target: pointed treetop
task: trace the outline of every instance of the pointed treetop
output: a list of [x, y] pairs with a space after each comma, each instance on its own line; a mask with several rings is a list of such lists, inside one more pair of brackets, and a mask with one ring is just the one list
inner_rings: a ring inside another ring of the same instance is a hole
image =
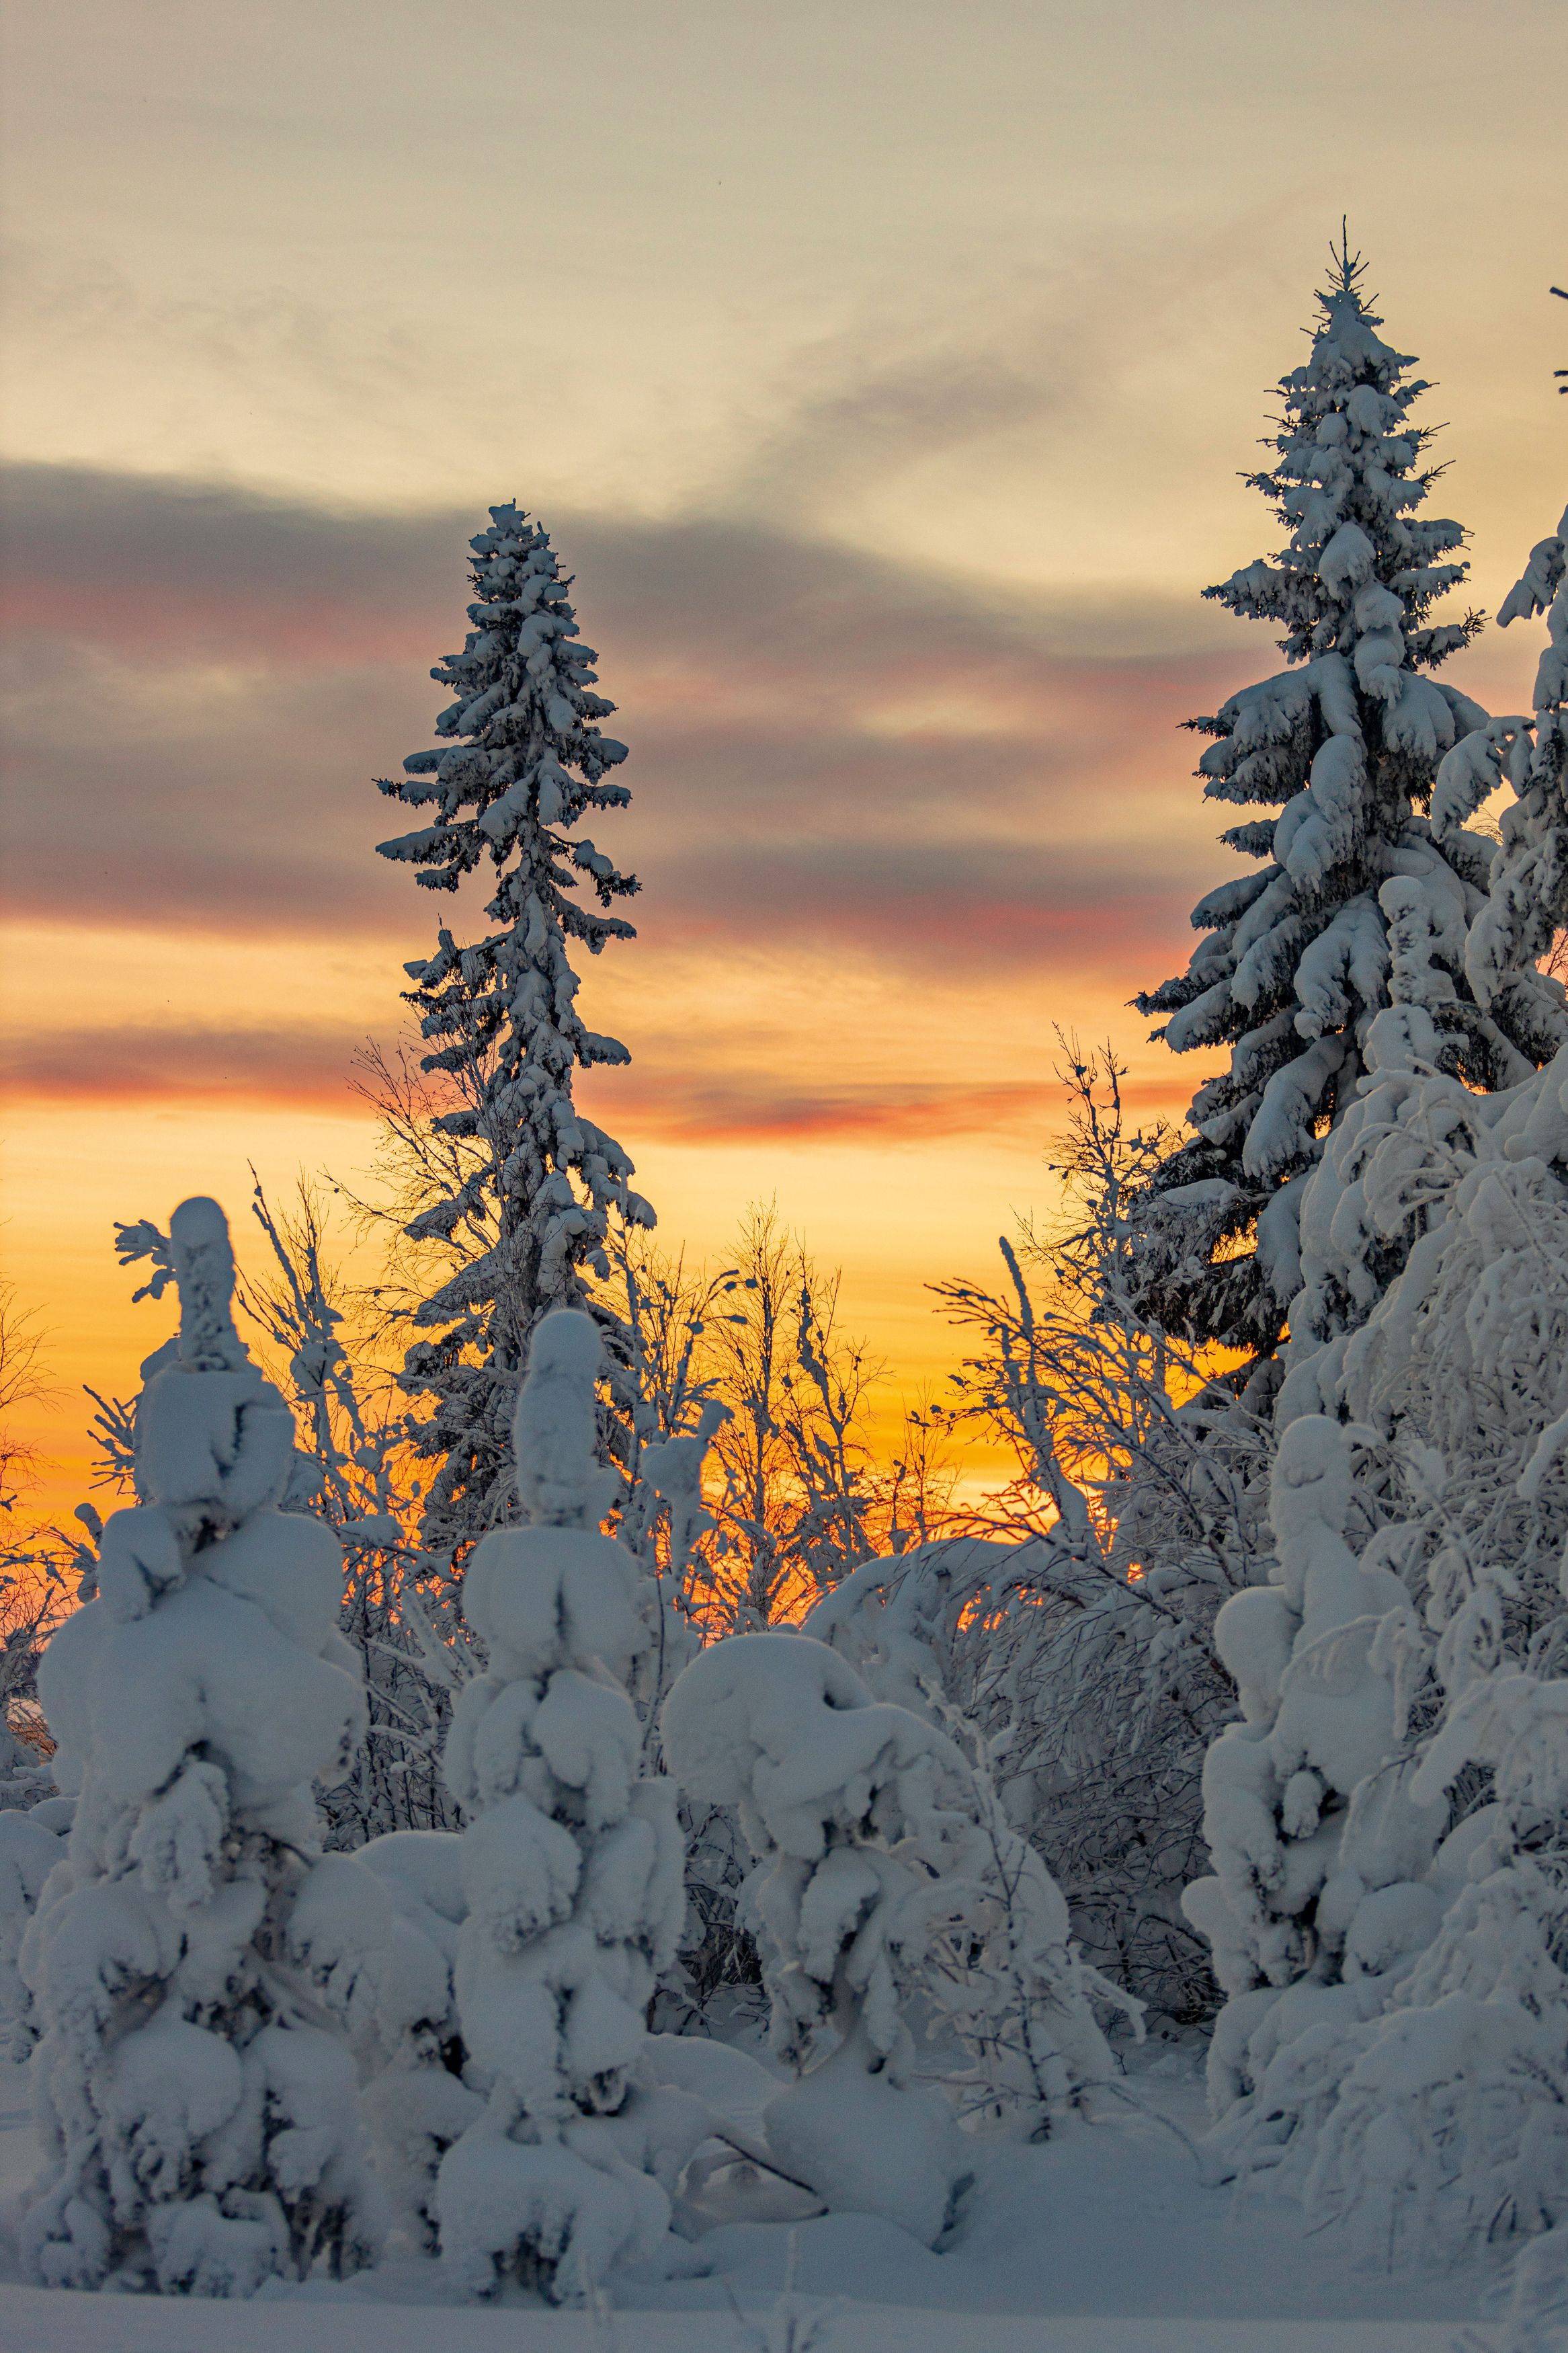
[[[1409, 355], [1394, 352], [1374, 332], [1384, 322], [1364, 289], [1365, 263], [1359, 249], [1352, 253], [1348, 244], [1348, 226], [1342, 222], [1340, 244], [1330, 244], [1331, 271], [1328, 284], [1318, 290], [1317, 300], [1323, 317], [1312, 332], [1312, 354], [1307, 365], [1286, 379], [1286, 386], [1342, 389], [1371, 375], [1384, 391], [1392, 389], [1404, 370], [1413, 364]], [[1412, 385], [1413, 395], [1426, 387]]]
[[1439, 561], [1462, 548], [1466, 533], [1454, 521], [1418, 515], [1439, 470], [1423, 463], [1434, 428], [1414, 423], [1408, 412], [1430, 386], [1412, 372], [1415, 360], [1384, 343], [1375, 331], [1382, 322], [1362, 292], [1363, 258], [1349, 247], [1347, 228], [1333, 253], [1334, 276], [1317, 296], [1321, 315], [1307, 361], [1280, 378], [1279, 426], [1267, 443], [1279, 454], [1276, 465], [1246, 478], [1267, 497], [1289, 536], [1286, 547], [1203, 592], [1245, 617], [1279, 619], [1288, 625], [1279, 645], [1292, 664], [1334, 652], [1349, 658], [1361, 641], [1383, 643], [1389, 655], [1375, 690], [1357, 672], [1361, 686], [1391, 704], [1402, 691], [1401, 670], [1434, 667], [1477, 633], [1479, 617], [1427, 627], [1428, 607], [1467, 577], [1466, 563]]
[[1357, 282], [1364, 274], [1364, 262], [1359, 248], [1352, 257], [1348, 245], [1348, 216], [1342, 216], [1342, 237], [1338, 248], [1331, 241], [1330, 251], [1333, 274], [1325, 298], [1351, 294], [1359, 297]]

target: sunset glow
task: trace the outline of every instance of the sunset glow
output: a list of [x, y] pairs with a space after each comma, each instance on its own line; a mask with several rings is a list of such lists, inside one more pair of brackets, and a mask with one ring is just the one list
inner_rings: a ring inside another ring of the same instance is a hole
[[[1149, 1044], [1125, 1000], [1185, 959], [1190, 903], [1227, 871], [1177, 725], [1259, 671], [1260, 645], [1197, 593], [1274, 542], [1275, 527], [1242, 482], [1345, 210], [1395, 343], [1421, 353], [1451, 469], [1442, 502], [1474, 530], [1475, 601], [1494, 607], [1538, 527], [1552, 431], [1546, 282], [1563, 264], [1546, 181], [1559, 94], [1517, 65], [1549, 6], [1421, 11], [1436, 63], [1411, 103], [1369, 117], [1370, 72], [1326, 111], [1283, 11], [869, 5], [769, 12], [607, 5], [556, 18], [482, 0], [455, 26], [414, 5], [135, 11], [68, 0], [10, 26], [9, 223], [21, 257], [8, 340], [6, 613], [12, 638], [3, 979], [8, 1064], [3, 1239], [12, 1279], [47, 1323], [57, 1402], [29, 1419], [62, 1511], [83, 1492], [85, 1383], [122, 1395], [169, 1322], [114, 1266], [110, 1226], [211, 1191], [244, 1233], [251, 1161], [276, 1195], [301, 1170], [363, 1177], [374, 1124], [349, 1087], [356, 1045], [399, 1039], [401, 967], [447, 919], [478, 927], [480, 899], [437, 905], [373, 849], [395, 826], [371, 784], [429, 739], [432, 661], [462, 638], [465, 542], [491, 501], [514, 496], [551, 527], [627, 744], [634, 807], [601, 845], [642, 876], [637, 940], [584, 973], [584, 1007], [635, 1056], [582, 1093], [632, 1152], [668, 1244], [712, 1259], [758, 1198], [845, 1271], [845, 1318], [891, 1366], [883, 1416], [960, 1355], [924, 1286], [988, 1269], [1016, 1213], [1047, 1205], [1056, 1027], [1122, 1048], [1139, 1114], [1180, 1116], [1198, 1072]], [[431, 97], [437, 74], [507, 92], [485, 148], [483, 199]], [[1499, 710], [1522, 706], [1536, 649], [1490, 633], [1451, 672]], [[1364, 52], [1392, 40], [1408, 11], [1320, 10]], [[1464, 121], [1464, 171], [1434, 161], [1436, 125]], [[588, 113], [539, 132], [542, 101], [571, 90]]]

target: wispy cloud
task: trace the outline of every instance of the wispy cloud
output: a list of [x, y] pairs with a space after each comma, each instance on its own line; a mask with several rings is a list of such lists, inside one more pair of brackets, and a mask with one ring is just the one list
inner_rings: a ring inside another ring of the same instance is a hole
[[42, 1101], [147, 1103], [163, 1098], [221, 1098], [342, 1107], [352, 1074], [351, 1057], [340, 1034], [300, 1029], [210, 1028], [195, 1021], [176, 1029], [120, 1024], [61, 1029], [8, 1040], [0, 1051], [0, 1082], [13, 1094]]
[[[1165, 928], [1213, 860], [1173, 726], [1222, 683], [1213, 656], [1062, 651], [1049, 605], [983, 600], [910, 569], [734, 519], [661, 526], [567, 516], [556, 525], [633, 752], [634, 811], [616, 823], [616, 851], [644, 875], [644, 934], [746, 941], [840, 934], [848, 946], [906, 966], [963, 952], [984, 964], [1106, 961], [1130, 933]], [[254, 935], [338, 931], [418, 944], [438, 918], [480, 923], [479, 906], [433, 900], [374, 853], [401, 816], [370, 784], [425, 741], [439, 693], [422, 673], [461, 633], [462, 544], [476, 517], [337, 515], [205, 487], [36, 468], [18, 470], [8, 491], [5, 591], [11, 619], [5, 904], [26, 915], [227, 929]]]
[[[1040, 1079], [997, 1084], [865, 1077], [844, 1083], [818, 1083], [770, 1058], [751, 1068], [731, 1064], [738, 1041], [732, 1035], [706, 1042], [726, 1059], [722, 1067], [704, 1067], [700, 1041], [655, 1033], [628, 1071], [584, 1075], [579, 1085], [585, 1105], [626, 1134], [689, 1144], [872, 1142], [891, 1148], [943, 1140], [1046, 1131], [1056, 1118], [1061, 1097], [1046, 1056]], [[291, 1028], [122, 1025], [67, 1028], [8, 1042], [0, 1053], [0, 1087], [38, 1103], [288, 1105], [328, 1112], [345, 1110], [360, 1078], [353, 1041], [334, 1031]], [[1144, 1088], [1141, 1096], [1163, 1104], [1164, 1092]]]

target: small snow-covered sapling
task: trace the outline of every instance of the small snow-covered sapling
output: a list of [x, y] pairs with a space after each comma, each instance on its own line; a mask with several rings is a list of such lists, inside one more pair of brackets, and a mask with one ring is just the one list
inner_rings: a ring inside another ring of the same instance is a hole
[[527, 1526], [491, 1532], [473, 1552], [463, 1581], [464, 1613], [489, 1651], [489, 1672], [466, 1685], [456, 1706], [445, 1771], [467, 1817], [461, 1866], [467, 1916], [458, 1937], [455, 1988], [470, 2083], [487, 2102], [441, 2162], [437, 2189], [442, 2256], [465, 2291], [486, 2295], [511, 2280], [560, 2303], [581, 2303], [614, 2267], [668, 2261], [670, 2195], [682, 2164], [708, 2128], [697, 2102], [640, 2084], [647, 2004], [673, 1952], [685, 1905], [674, 1784], [640, 1778], [641, 1732], [622, 1678], [648, 1635], [637, 1604], [637, 1562], [599, 1529], [617, 1483], [595, 1455], [595, 1385], [601, 1364], [600, 1336], [587, 1315], [559, 1310], [537, 1325], [513, 1422], [518, 1490]]
[[269, 2279], [356, 2269], [375, 2252], [378, 2200], [364, 2161], [353, 2061], [291, 1961], [289, 1919], [317, 1846], [311, 1780], [348, 1769], [365, 1714], [355, 1659], [337, 1630], [343, 1565], [336, 1537], [315, 1517], [279, 1510], [294, 1462], [294, 1424], [283, 1400], [250, 1361], [229, 1313], [235, 1267], [218, 1205], [197, 1198], [174, 1211], [170, 1238], [182, 1313], [177, 1349], [162, 1351], [135, 1414], [136, 1507], [115, 1513], [103, 1533], [98, 1594], [49, 1642], [38, 1675], [61, 1790], [78, 1800], [65, 1860], [50, 1874], [20, 1957], [43, 2035], [34, 2065], [46, 2166], [24, 2199], [20, 2243], [29, 2274], [45, 2284], [246, 2295]]
[[910, 2008], [916, 1996], [944, 2010], [987, 2071], [1011, 2073], [1021, 2047], [1028, 2095], [1043, 2113], [1109, 2063], [1067, 1940], [1067, 1910], [1042, 1863], [1010, 1832], [958, 1745], [938, 1727], [899, 1704], [876, 1701], [849, 1663], [825, 1643], [795, 1632], [765, 1631], [717, 1643], [685, 1668], [663, 1710], [663, 1733], [670, 1768], [694, 1796], [734, 1807], [757, 1861], [742, 1902], [757, 1936], [773, 2008], [774, 2049], [803, 2072], [764, 2108], [766, 2141], [783, 2168], [837, 2209], [882, 2213], [930, 2245], [942, 2234], [965, 2169], [964, 2144], [947, 2097], [917, 2083]]

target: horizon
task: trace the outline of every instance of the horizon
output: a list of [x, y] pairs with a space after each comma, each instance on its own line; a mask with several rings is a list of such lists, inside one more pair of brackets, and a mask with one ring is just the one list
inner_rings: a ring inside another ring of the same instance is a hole
[[[121, 1394], [173, 1319], [132, 1303], [111, 1227], [212, 1192], [245, 1241], [251, 1159], [276, 1203], [301, 1169], [357, 1176], [374, 1139], [349, 1086], [356, 1045], [398, 1038], [402, 969], [452, 912], [374, 853], [397, 823], [371, 784], [431, 739], [431, 663], [462, 638], [468, 537], [511, 495], [551, 529], [625, 742], [632, 804], [599, 844], [643, 878], [636, 941], [582, 968], [585, 1015], [631, 1047], [631, 1070], [580, 1079], [583, 1103], [630, 1151], [668, 1245], [715, 1261], [756, 1198], [845, 1273], [844, 1324], [894, 1367], [881, 1419], [961, 1355], [923, 1286], [955, 1274], [992, 1281], [995, 1234], [1050, 1202], [1053, 1029], [1123, 1051], [1139, 1113], [1178, 1119], [1206, 1063], [1152, 1046], [1126, 1000], [1185, 963], [1192, 902], [1231, 871], [1178, 726], [1272, 666], [1268, 633], [1216, 614], [1200, 591], [1277, 541], [1278, 528], [1243, 481], [1346, 212], [1391, 343], [1420, 354], [1447, 510], [1472, 530], [1470, 600], [1492, 611], [1562, 504], [1552, 75], [1537, 68], [1562, 13], [1526, 5], [1501, 27], [1456, 5], [1320, 14], [1356, 36], [1360, 77], [1346, 90], [1336, 42], [1303, 59], [1289, 20], [1226, 5], [1151, 25], [1141, 8], [914, 10], [879, 0], [848, 26], [816, 5], [766, 21], [691, 5], [661, 35], [627, 4], [561, 26], [484, 0], [436, 45], [417, 7], [271, 8], [264, 25], [163, 4], [137, 15], [75, 0], [10, 30], [7, 214], [18, 255], [6, 371], [5, 584], [13, 663], [3, 957], [11, 1041], [3, 1214], [7, 1272], [47, 1328], [58, 1410], [26, 1417], [58, 1511], [85, 1493], [83, 1384]], [[480, 192], [426, 132], [437, 47], [537, 105], [593, 106], [584, 168], [500, 134]], [[1490, 628], [1444, 672], [1498, 710], [1527, 707], [1539, 633]], [[1426, 80], [1385, 108], [1413, 27]], [[1458, 121], [1466, 170], [1432, 159], [1436, 128]]]

